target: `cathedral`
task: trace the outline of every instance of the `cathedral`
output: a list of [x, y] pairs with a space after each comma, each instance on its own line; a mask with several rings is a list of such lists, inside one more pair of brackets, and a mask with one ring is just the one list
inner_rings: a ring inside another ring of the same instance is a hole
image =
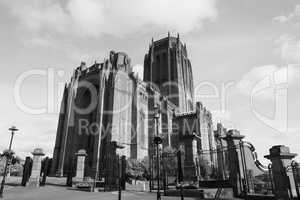
[[[195, 160], [197, 156], [202, 153], [202, 158], [208, 166], [217, 165], [217, 158], [212, 153], [216, 147], [216, 139], [214, 134], [211, 113], [199, 102], [194, 102], [194, 91], [192, 66], [188, 56], [187, 47], [181, 40], [179, 36], [175, 37], [169, 35], [157, 41], [152, 40], [144, 59], [144, 69], [143, 80], [133, 73], [130, 59], [127, 53], [111, 51], [108, 58], [102, 63], [95, 63], [91, 66], [87, 66], [84, 62], [74, 70], [71, 80], [65, 86], [58, 123], [57, 132], [52, 164], [52, 173], [61, 176], [67, 176], [76, 167], [75, 154], [81, 149], [86, 150], [87, 156], [85, 167], [85, 176], [95, 177], [96, 172], [102, 173], [107, 166], [107, 159], [114, 150], [120, 155], [133, 159], [143, 160], [155, 155], [155, 145], [153, 140], [156, 135], [162, 136], [161, 148], [184, 149], [186, 154], [185, 159], [186, 166], [196, 166]], [[153, 120], [159, 107], [159, 120]]]

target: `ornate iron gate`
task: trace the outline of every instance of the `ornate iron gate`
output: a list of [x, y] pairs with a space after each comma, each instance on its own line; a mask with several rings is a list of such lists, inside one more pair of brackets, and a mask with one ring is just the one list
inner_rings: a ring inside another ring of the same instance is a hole
[[[150, 185], [150, 191], [159, 189], [158, 188], [157, 179], [157, 168], [156, 161], [157, 159], [155, 155], [154, 155], [150, 157], [150, 179], [149, 177]], [[164, 184], [166, 181], [164, 175], [164, 173], [160, 173], [160, 186], [159, 184], [160, 189], [164, 189]], [[160, 156], [160, 172], [162, 172], [164, 171], [163, 168], [162, 156]]]
[[270, 197], [274, 196], [274, 184], [272, 170], [272, 163], [267, 166], [262, 165], [257, 158], [257, 154], [254, 147], [251, 143], [247, 142], [241, 141], [239, 145], [242, 161], [242, 166], [244, 176], [243, 183], [243, 190], [245, 195], [248, 196], [261, 196]]

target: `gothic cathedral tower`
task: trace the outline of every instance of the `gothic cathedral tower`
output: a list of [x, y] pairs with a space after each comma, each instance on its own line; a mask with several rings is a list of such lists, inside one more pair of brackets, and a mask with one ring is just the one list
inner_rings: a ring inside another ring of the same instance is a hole
[[181, 42], [179, 36], [175, 37], [171, 37], [169, 33], [167, 37], [157, 41], [152, 41], [149, 48], [148, 54], [145, 55], [144, 64], [144, 81], [149, 82], [155, 85], [160, 91], [162, 95], [168, 97], [169, 100], [178, 107], [178, 112], [186, 112], [190, 111], [194, 109], [194, 94], [193, 77], [191, 64], [187, 54], [186, 45]]

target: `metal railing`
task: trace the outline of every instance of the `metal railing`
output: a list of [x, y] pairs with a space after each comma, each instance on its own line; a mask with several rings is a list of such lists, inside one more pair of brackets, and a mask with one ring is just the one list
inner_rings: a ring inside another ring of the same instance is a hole
[[293, 174], [294, 182], [295, 182], [295, 186], [297, 197], [297, 199], [300, 199], [300, 190], [299, 192], [300, 188], [300, 169], [299, 165], [296, 161], [292, 161], [291, 166]]

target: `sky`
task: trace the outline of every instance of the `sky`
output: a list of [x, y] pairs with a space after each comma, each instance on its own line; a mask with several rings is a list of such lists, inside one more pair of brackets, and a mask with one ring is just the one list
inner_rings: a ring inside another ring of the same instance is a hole
[[0, 87], [1, 91], [0, 106], [2, 113], [0, 117], [0, 150], [7, 149], [10, 137], [8, 129], [12, 124], [20, 128], [14, 139], [13, 148], [18, 155], [27, 156], [37, 147], [43, 148], [46, 154], [51, 156], [54, 147], [60, 101], [64, 84], [70, 79], [73, 69], [83, 61], [90, 65], [96, 62], [102, 62], [109, 54], [109, 50], [124, 51], [129, 55], [136, 73], [142, 73], [143, 60], [152, 38], [156, 40], [167, 36], [168, 31], [175, 36], [179, 33], [182, 41], [186, 43], [189, 57], [193, 67], [196, 100], [202, 102], [213, 114], [214, 125], [220, 121], [229, 129], [238, 129], [245, 139], [254, 144], [261, 160], [273, 145], [288, 145], [292, 152], [300, 154], [300, 125], [299, 121], [300, 99], [300, 2], [295, 0], [189, 0], [185, 1], [173, 0], [45, 0], [0, 0], [0, 7]]

